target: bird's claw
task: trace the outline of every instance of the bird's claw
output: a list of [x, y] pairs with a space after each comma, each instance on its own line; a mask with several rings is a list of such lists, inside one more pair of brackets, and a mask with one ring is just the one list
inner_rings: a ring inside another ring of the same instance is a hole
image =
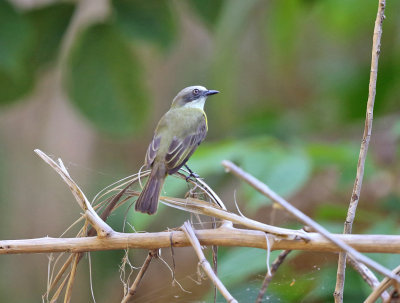
[[190, 172], [188, 176], [186, 177], [186, 181], [187, 183], [189, 179], [192, 178], [196, 179], [200, 177], [197, 173], [191, 172]]

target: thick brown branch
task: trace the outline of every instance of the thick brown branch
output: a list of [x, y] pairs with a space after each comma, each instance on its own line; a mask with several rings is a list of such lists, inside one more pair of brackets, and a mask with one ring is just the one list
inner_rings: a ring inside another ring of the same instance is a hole
[[[347, 234], [351, 233], [357, 207], [360, 195], [364, 173], [364, 167], [372, 130], [373, 113], [376, 91], [376, 83], [377, 79], [378, 63], [380, 51], [382, 30], [382, 25], [384, 18], [385, 0], [379, 0], [377, 16], [376, 18], [373, 37], [372, 52], [371, 66], [369, 86], [369, 91], [367, 105], [365, 125], [359, 156], [357, 167], [357, 171], [347, 215], [344, 227], [344, 233]], [[343, 293], [345, 277], [346, 259], [346, 253], [340, 253], [339, 256], [336, 285], [334, 293], [335, 302], [338, 303], [343, 302]]]
[[[48, 237], [42, 238], [19, 240], [4, 240], [0, 241], [0, 254], [44, 253], [57, 252], [71, 252], [76, 253], [80, 252], [110, 250], [133, 248], [146, 249], [169, 248], [171, 245], [171, 239], [174, 247], [181, 247], [190, 246], [190, 243], [182, 231], [175, 231], [171, 232], [143, 233], [114, 233], [108, 237], [103, 239], [95, 237], [61, 238], [52, 238]], [[195, 232], [202, 246], [206, 245], [251, 247], [267, 249], [264, 232], [252, 230], [228, 228], [199, 230]], [[331, 234], [337, 239], [351, 245], [356, 249], [362, 252], [391, 253], [400, 253], [400, 235], [353, 235]], [[337, 252], [341, 250], [333, 243], [317, 233], [308, 233], [309, 242], [299, 239], [286, 239], [268, 235], [271, 239], [271, 250], [286, 250], [284, 249], [326, 252]]]

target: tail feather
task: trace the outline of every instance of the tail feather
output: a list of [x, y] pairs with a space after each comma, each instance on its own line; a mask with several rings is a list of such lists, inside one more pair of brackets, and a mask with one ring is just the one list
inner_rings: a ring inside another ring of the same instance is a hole
[[148, 213], [149, 215], [154, 214], [157, 210], [159, 199], [166, 175], [163, 169], [160, 167], [155, 166], [152, 170], [146, 184], [138, 198], [135, 205], [135, 210], [144, 213]]

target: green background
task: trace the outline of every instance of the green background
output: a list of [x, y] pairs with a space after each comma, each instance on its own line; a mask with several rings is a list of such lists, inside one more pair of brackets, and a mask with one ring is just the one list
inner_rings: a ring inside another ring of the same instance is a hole
[[[70, 1], [3, 1], [0, 7], [0, 239], [19, 239], [50, 236], [57, 237], [79, 216], [80, 211], [68, 189], [58, 176], [32, 152], [37, 147], [55, 158], [61, 157], [72, 176], [90, 199], [104, 187], [139, 170], [156, 124], [179, 90], [190, 85], [202, 85], [222, 92], [206, 101], [210, 134], [187, 164], [208, 182], [222, 198], [230, 210], [235, 211], [234, 192], [241, 211], [247, 216], [266, 223], [298, 228], [302, 226], [279, 209], [273, 212], [270, 201], [225, 173], [220, 164], [223, 159], [230, 159], [260, 179], [303, 211], [333, 232], [341, 232], [354, 180], [367, 102], [373, 28], [378, 4], [377, 0], [205, 0], [175, 1], [158, 0]], [[374, 125], [363, 188], [353, 233], [399, 233], [400, 193], [399, 189], [400, 87], [400, 1], [387, 1], [378, 76]], [[333, 300], [337, 257], [334, 253], [291, 253], [268, 289], [266, 302], [327, 302]], [[188, 293], [171, 284], [171, 272], [160, 260], [152, 263], [136, 295], [138, 302], [210, 302], [212, 289], [208, 279], [197, 283], [197, 260], [191, 248], [175, 249], [176, 277]], [[38, 302], [46, 289], [48, 255], [11, 255], [0, 257], [0, 302]], [[266, 251], [242, 248], [219, 248], [219, 276], [239, 302], [254, 301], [266, 270]], [[122, 295], [119, 266], [124, 253], [116, 251], [91, 253], [94, 294], [97, 302], [118, 302]], [[162, 206], [155, 217], [128, 212], [128, 220], [137, 230], [160, 231], [181, 225], [189, 217], [188, 213]], [[371, 290], [355, 272], [347, 269], [344, 302], [361, 302]], [[90, 302], [88, 259], [84, 258], [80, 264], [71, 302]], [[399, 257], [372, 253], [373, 258], [391, 269], [399, 264]], [[185, 184], [168, 180], [165, 190], [168, 194], [182, 196], [187, 188]], [[121, 211], [110, 217], [110, 224], [120, 231], [125, 213]], [[141, 266], [146, 251], [130, 251], [132, 265]], [[162, 250], [163, 258], [172, 265], [170, 250]]]

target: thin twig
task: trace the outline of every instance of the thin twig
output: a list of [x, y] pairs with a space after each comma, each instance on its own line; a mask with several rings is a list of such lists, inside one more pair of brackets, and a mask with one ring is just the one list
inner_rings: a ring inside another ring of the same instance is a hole
[[291, 251], [292, 250], [283, 250], [275, 260], [272, 265], [271, 272], [266, 274], [265, 279], [264, 277], [263, 283], [256, 300], [256, 303], [261, 303], [264, 295], [274, 275], [287, 256]]
[[99, 237], [106, 237], [110, 235], [113, 231], [111, 227], [102, 220], [93, 208], [84, 194], [80, 188], [64, 169], [63, 165], [58, 164], [54, 161], [48, 156], [40, 150], [36, 149], [35, 152], [60, 175], [62, 179], [66, 182], [74, 196], [80, 207], [84, 210], [85, 216], [92, 225], [96, 230]]
[[333, 235], [326, 229], [296, 208], [272, 190], [265, 184], [240, 168], [231, 162], [224, 160], [222, 163], [225, 168], [241, 179], [245, 181], [258, 191], [275, 202], [281, 205], [281, 206], [307, 226], [311, 227], [330, 241], [335, 244], [350, 255], [356, 260], [369, 266], [384, 275], [396, 280], [396, 281], [400, 282], [400, 277], [394, 275], [391, 271], [369, 258], [361, 254], [349, 245], [340, 240], [338, 237]]
[[[376, 276], [370, 271], [368, 267], [367, 267], [363, 264], [356, 261], [352, 258], [347, 258], [347, 262], [357, 271], [366, 282], [373, 290], [377, 288], [378, 287], [380, 283]], [[385, 302], [389, 299], [390, 295], [385, 291], [380, 295], [384, 303]]]
[[[376, 91], [376, 86], [378, 67], [378, 63], [381, 45], [382, 25], [384, 18], [385, 0], [379, 0], [377, 16], [376, 18], [373, 37], [371, 67], [369, 85], [369, 89], [367, 105], [365, 125], [359, 156], [357, 167], [357, 171], [347, 215], [344, 225], [344, 233], [347, 234], [351, 233], [352, 229], [352, 225], [354, 220], [359, 199], [363, 180], [365, 163], [372, 130], [373, 113]], [[339, 256], [336, 283], [334, 294], [335, 303], [339, 303], [343, 302], [343, 292], [345, 279], [346, 259], [346, 253], [340, 253]]]
[[158, 255], [158, 250], [154, 249], [155, 250], [150, 250], [147, 257], [144, 262], [132, 285], [131, 286], [128, 291], [124, 298], [122, 299], [121, 303], [126, 303], [130, 301], [136, 292], [137, 288], [148, 268], [152, 259]]
[[[392, 285], [393, 285], [393, 280], [391, 280], [386, 277], [381, 282], [372, 292], [367, 298], [364, 302], [365, 303], [372, 303], [376, 302], [381, 295], [383, 291], [384, 291]], [[394, 274], [399, 275], [400, 273], [400, 265], [394, 269], [393, 272]]]
[[185, 222], [182, 229], [186, 235], [194, 249], [199, 259], [199, 265], [201, 265], [203, 269], [227, 301], [231, 303], [237, 303], [237, 300], [233, 298], [229, 292], [224, 285], [215, 274], [210, 264], [205, 257], [203, 252], [199, 241], [195, 234], [195, 233], [191, 226], [189, 222]]
[[216, 207], [204, 201], [192, 198], [188, 198], [184, 199], [165, 197], [161, 196], [160, 201], [167, 205], [188, 211], [199, 213], [204, 215], [218, 218], [226, 221], [257, 230], [263, 231], [267, 233], [289, 238], [300, 238], [308, 241], [308, 234], [301, 230], [293, 230], [274, 226], [262, 223], [230, 212]]

